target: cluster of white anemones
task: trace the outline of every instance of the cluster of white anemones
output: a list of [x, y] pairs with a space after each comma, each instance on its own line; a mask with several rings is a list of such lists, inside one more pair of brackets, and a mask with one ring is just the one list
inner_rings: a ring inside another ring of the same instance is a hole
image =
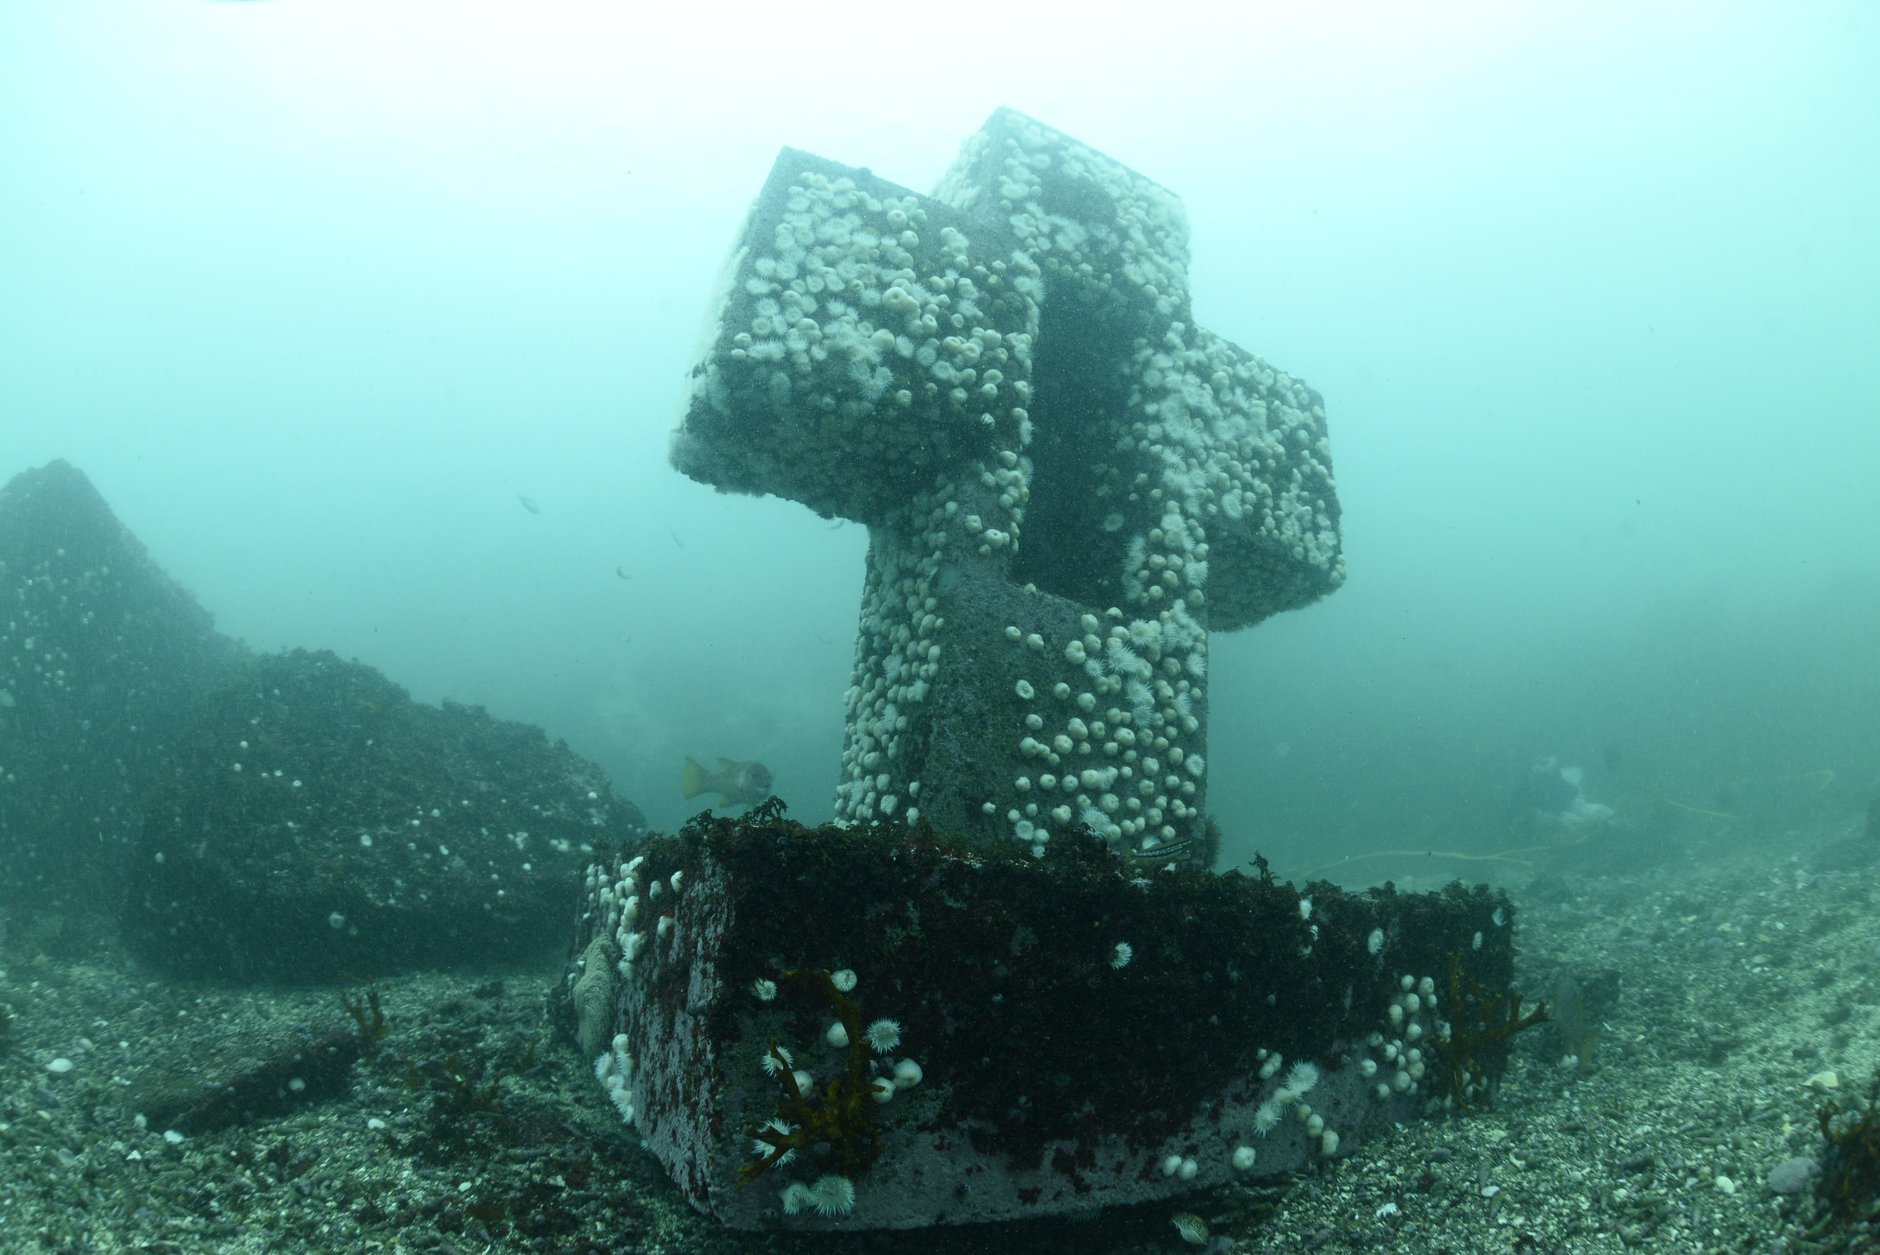
[[[725, 308], [697, 373], [691, 415], [767, 412], [773, 440], [694, 440], [681, 429], [672, 457], [683, 470], [724, 487], [778, 492], [874, 525], [836, 808], [840, 821], [920, 817], [921, 780], [907, 766], [941, 662], [945, 614], [935, 581], [950, 555], [1015, 553], [1031, 490], [1032, 347], [1049, 284], [1099, 290], [1143, 330], [1131, 345], [1131, 419], [1094, 452], [1100, 481], [1083, 490], [1111, 505], [1091, 543], [1120, 554], [1116, 604], [1065, 641], [1016, 623], [1007, 632], [1050, 655], [1018, 688], [1014, 742], [1040, 769], [1016, 774], [1011, 790], [981, 805], [1040, 855], [1051, 830], [1081, 821], [1112, 842], [1144, 851], [1199, 831], [1208, 627], [1231, 627], [1263, 617], [1297, 590], [1265, 587], [1272, 575], [1275, 554], [1318, 569], [1324, 589], [1343, 579], [1322, 405], [1308, 388], [1188, 321], [1187, 229], [1178, 199], [1108, 157], [1021, 115], [1001, 111], [967, 146], [927, 201], [806, 166], [759, 205], [745, 248], [734, 260]], [[1002, 220], [1019, 249], [989, 260], [944, 216], [950, 208]], [[984, 452], [957, 466], [931, 460], [953, 430], [984, 431]], [[1045, 208], [1063, 187], [1104, 207], [1078, 222]], [[919, 471], [909, 483], [853, 474], [857, 457]], [[1072, 706], [1040, 711], [1044, 693]]]
[[[870, 1063], [877, 1073], [870, 1087], [875, 1103], [888, 1103], [896, 1094], [919, 1085], [925, 1076], [919, 1062], [907, 1057], [893, 1058], [892, 1054], [902, 1043], [902, 1024], [886, 1017], [871, 1021], [861, 1030], [871, 1053], [881, 1057]], [[854, 1182], [846, 1176], [825, 1174], [812, 1183], [792, 1180], [779, 1194], [786, 1215], [812, 1211], [827, 1217], [841, 1217], [852, 1211], [857, 1197]], [[767, 1077], [781, 1078], [787, 1068], [795, 1091], [807, 1100], [818, 1093], [814, 1072], [798, 1064], [796, 1055], [782, 1045], [771, 1045], [759, 1061]], [[842, 1021], [834, 1020], [824, 1033], [824, 1042], [833, 1049], [846, 1051], [851, 1043], [850, 1031]], [[750, 989], [759, 1003], [774, 1003], [779, 987], [769, 978], [757, 978]], [[838, 969], [829, 974], [836, 991], [846, 994], [854, 990], [859, 980], [852, 969]], [[796, 1131], [795, 1127], [776, 1117], [761, 1128], [788, 1134]], [[752, 1152], [761, 1159], [775, 1148], [760, 1136], [752, 1141]], [[796, 1161], [794, 1148], [778, 1158], [771, 1167], [781, 1167]], [[847, 1067], [846, 1059], [834, 1066]]]
[[[1296, 1060], [1276, 1088], [1254, 1112], [1252, 1131], [1258, 1138], [1271, 1134], [1289, 1114], [1301, 1123], [1321, 1155], [1328, 1158], [1336, 1154], [1339, 1144], [1339, 1134], [1328, 1126], [1322, 1114], [1314, 1110], [1305, 1096], [1320, 1083], [1321, 1074], [1318, 1066], [1307, 1060]], [[1280, 1052], [1261, 1049], [1255, 1057], [1261, 1064], [1258, 1075], [1262, 1082], [1272, 1081], [1286, 1064]], [[1234, 1150], [1232, 1160], [1235, 1167], [1242, 1171], [1250, 1170], [1256, 1160], [1255, 1148], [1242, 1144]]]
[[[1188, 232], [1181, 202], [1171, 193], [1096, 150], [1014, 111], [1002, 110], [968, 141], [935, 190], [936, 198], [965, 208], [988, 196], [1009, 222], [1022, 248], [1048, 259], [1059, 273], [1089, 276], [1092, 258], [1118, 259], [1115, 273], [1107, 277], [1140, 293], [1160, 316], [1169, 317], [1188, 304]], [[1106, 206], [1105, 214], [1080, 223], [1045, 209], [1046, 183], [1078, 189]]]
[[780, 1198], [785, 1215], [795, 1215], [807, 1211], [813, 1211], [822, 1216], [833, 1218], [848, 1215], [854, 1208], [857, 1196], [855, 1184], [850, 1178], [836, 1174], [824, 1174], [811, 1184], [793, 1180], [781, 1191]]
[[1440, 1017], [1434, 978], [1403, 973], [1398, 979], [1398, 989], [1385, 1008], [1385, 1028], [1369, 1033], [1366, 1042], [1369, 1052], [1358, 1064], [1361, 1077], [1373, 1082], [1373, 1096], [1379, 1101], [1420, 1092], [1422, 1082], [1433, 1061], [1429, 1053], [1433, 1044], [1448, 1040], [1451, 1025]]
[[[1212, 529], [1237, 552], [1255, 547], [1319, 571], [1326, 591], [1343, 583], [1344, 569], [1336, 521], [1335, 487], [1321, 399], [1309, 387], [1205, 330], [1176, 322], [1155, 342], [1141, 342], [1132, 365], [1137, 384], [1130, 409], [1137, 417], [1116, 445], [1122, 458], [1143, 457], [1159, 465], [1163, 500], [1177, 502], [1191, 527]], [[1265, 564], [1229, 564], [1229, 577], [1216, 582], [1208, 597], [1213, 627], [1230, 628], [1257, 621], [1275, 609], [1276, 591], [1263, 585]], [[1205, 561], [1187, 582], [1206, 585], [1209, 568]], [[1146, 562], [1129, 564], [1139, 579], [1149, 568]]]
[[[649, 935], [639, 927], [644, 902], [656, 911], [663, 898], [679, 896], [684, 884], [684, 871], [675, 871], [665, 878], [647, 877], [642, 884], [644, 855], [616, 865], [591, 864], [585, 876], [585, 887], [591, 915], [600, 936], [610, 937], [617, 954], [616, 975], [626, 979], [638, 973]], [[594, 1060], [595, 1073], [612, 1103], [630, 1125], [636, 1117], [636, 1105], [633, 1095], [634, 1061], [625, 1033], [614, 1037], [611, 1047]], [[663, 943], [670, 943], [676, 932], [675, 914], [662, 911], [650, 935]]]
[[[908, 479], [928, 483], [937, 471], [953, 472], [942, 450], [986, 447], [1022, 450], [1031, 392], [1031, 344], [1038, 320], [1034, 269], [1026, 258], [975, 258], [959, 227], [933, 219], [933, 202], [807, 165], [761, 199], [727, 280], [725, 301], [701, 360], [671, 456], [680, 470], [728, 489], [778, 492], [823, 512], [873, 520], [901, 513]], [[1011, 541], [1023, 503], [1008, 518], [980, 518], [983, 540], [994, 547]], [[858, 459], [875, 473], [856, 475]]]
[[[1149, 620], [1126, 621], [1121, 610], [1109, 610], [1107, 624], [1091, 612], [1080, 616], [1081, 633], [1065, 643], [1058, 655], [1079, 670], [1077, 685], [1060, 678], [1046, 689], [1024, 677], [1015, 684], [1022, 727], [1017, 746], [1021, 760], [1036, 766], [1013, 777], [1014, 800], [1004, 811], [1015, 837], [1041, 854], [1050, 837], [1046, 821], [1061, 828], [1078, 819], [1106, 839], [1147, 851], [1180, 835], [1182, 827], [1200, 819], [1199, 792], [1207, 764], [1198, 749], [1206, 647], [1206, 632], [1184, 606], [1175, 605]], [[1006, 625], [1005, 636], [1039, 655], [1039, 666], [1050, 667], [1049, 648], [1039, 633], [1026, 634], [1016, 625]], [[996, 803], [986, 802], [983, 813], [997, 814]]]
[[[865, 819], [893, 813], [901, 803], [917, 818], [919, 783], [897, 773], [902, 735], [927, 692], [940, 647], [930, 638], [939, 608], [930, 583], [944, 548], [964, 543], [985, 555], [1015, 547], [1030, 486], [1029, 413], [1015, 407], [1017, 440], [962, 476], [994, 506], [992, 513], [943, 491], [916, 501], [910, 517], [926, 523], [909, 553], [877, 538], [874, 570], [865, 600], [855, 685], [849, 692], [849, 737], [837, 807], [844, 818]], [[1148, 299], [1186, 303], [1186, 230], [1176, 198], [1109, 159], [1019, 115], [1003, 114], [973, 139], [935, 193], [936, 200], [966, 208], [983, 195], [989, 179], [1035, 273], [1092, 274], [1092, 259], [1120, 264], [1121, 278], [1146, 289]], [[1008, 817], [1014, 836], [1040, 853], [1050, 828], [1080, 819], [1111, 840], [1151, 844], [1176, 836], [1176, 822], [1188, 817], [1185, 803], [1172, 806], [1163, 789], [1112, 791], [1117, 771], [1099, 764], [1067, 776], [1046, 772], [1052, 783], [1017, 803]], [[1109, 722], [1147, 724], [1153, 715], [1195, 729], [1205, 641], [1194, 647], [1179, 687], [1124, 654], [1114, 656], [1107, 690], [1090, 683], [1086, 712], [1094, 707], [1096, 690], [1113, 697], [1120, 713]], [[1055, 164], [1055, 177], [1098, 188], [1115, 211], [1113, 223], [1093, 229], [1048, 213], [1043, 208], [1045, 170]], [[1012, 278], [1012, 290], [1035, 301], [1044, 295], [1034, 276], [1021, 273]], [[1092, 682], [1105, 678], [1101, 661], [1091, 660]], [[898, 295], [883, 300], [897, 309], [909, 301]], [[1028, 360], [1031, 327], [1020, 343]], [[921, 363], [928, 350], [920, 345], [913, 355]], [[1199, 778], [1199, 755], [1190, 777]]]
[[610, 1101], [628, 1125], [632, 1125], [636, 1117], [636, 1108], [632, 1092], [634, 1060], [628, 1045], [628, 1036], [623, 1033], [615, 1036], [610, 1048], [596, 1058], [594, 1066], [595, 1073]]
[[907, 540], [888, 527], [871, 535], [871, 568], [863, 600], [852, 683], [845, 696], [847, 730], [836, 807], [839, 819], [861, 821], [898, 815], [911, 823], [919, 818], [921, 781], [905, 769], [910, 748], [919, 743], [915, 724], [940, 672], [947, 621], [935, 583], [946, 554], [967, 545], [1002, 547], [1014, 542], [1027, 498], [1028, 462], [1008, 448], [991, 459], [965, 499], [980, 502], [964, 507], [949, 485], [915, 495], [907, 510], [914, 536]]
[[660, 908], [662, 896], [678, 897], [683, 885], [684, 873], [677, 870], [664, 880], [654, 878], [644, 885], [639, 882], [645, 856], [638, 856], [618, 866], [616, 875], [610, 876], [602, 864], [591, 865], [585, 882], [601, 928], [611, 935], [620, 958], [617, 963], [618, 976], [626, 978], [636, 970], [650, 936], [638, 927], [644, 909], [659, 911], [651, 936], [661, 942], [671, 943], [676, 935], [676, 914]]
[[[1329, 1159], [1337, 1153], [1340, 1141], [1339, 1134], [1328, 1126], [1322, 1114], [1313, 1110], [1307, 1096], [1322, 1081], [1318, 1065], [1306, 1060], [1296, 1060], [1272, 1092], [1255, 1111], [1251, 1132], [1261, 1139], [1272, 1133], [1289, 1114], [1299, 1121], [1320, 1155]], [[1263, 1083], [1274, 1081], [1286, 1063], [1279, 1052], [1262, 1049], [1255, 1055], [1260, 1064], [1258, 1076]], [[1230, 1162], [1237, 1171], [1248, 1172], [1255, 1166], [1258, 1156], [1256, 1147], [1241, 1142], [1231, 1151]], [[1184, 1180], [1192, 1179], [1198, 1170], [1191, 1160], [1178, 1161], [1172, 1156], [1162, 1164], [1165, 1175], [1179, 1176]]]

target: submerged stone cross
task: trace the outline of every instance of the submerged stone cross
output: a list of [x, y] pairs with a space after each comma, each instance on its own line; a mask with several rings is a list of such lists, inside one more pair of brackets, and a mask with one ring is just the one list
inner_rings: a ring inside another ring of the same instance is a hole
[[1333, 591], [1344, 573], [1322, 399], [1305, 385], [1192, 322], [1185, 219], [1176, 197], [1117, 162], [1021, 114], [1001, 108], [971, 140], [930, 197], [794, 149], [782, 152], [738, 242], [671, 454], [677, 469], [726, 491], [776, 494], [869, 527], [870, 542], [837, 805], [838, 819], [930, 819], [939, 830], [973, 840], [1024, 842], [1040, 853], [1052, 834], [1082, 822], [1122, 850], [1195, 859], [1204, 845], [1208, 631], [1244, 627]]

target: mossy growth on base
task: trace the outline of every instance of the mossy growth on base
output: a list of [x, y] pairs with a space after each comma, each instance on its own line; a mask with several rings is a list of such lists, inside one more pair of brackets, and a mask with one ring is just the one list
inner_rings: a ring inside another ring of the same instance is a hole
[[[1512, 995], [1512, 906], [1504, 895], [1458, 885], [1430, 895], [1282, 883], [1263, 862], [1221, 874], [1118, 857], [1102, 839], [1076, 826], [1054, 834], [1044, 853], [954, 843], [923, 822], [811, 828], [788, 820], [774, 800], [737, 819], [701, 814], [675, 835], [652, 837], [595, 863], [559, 1009], [618, 1108], [697, 1205], [738, 1226], [900, 1227], [1072, 1212], [1172, 1195], [1241, 1174], [1286, 1171], [1348, 1148], [1448, 1099], [1440, 1043], [1460, 1041], [1465, 1074], [1486, 1088], [1507, 1063], [1507, 1037], [1532, 1018]], [[803, 1206], [807, 1183], [839, 1178], [855, 1201]], [[1453, 998], [1462, 1035], [1446, 1019]]]

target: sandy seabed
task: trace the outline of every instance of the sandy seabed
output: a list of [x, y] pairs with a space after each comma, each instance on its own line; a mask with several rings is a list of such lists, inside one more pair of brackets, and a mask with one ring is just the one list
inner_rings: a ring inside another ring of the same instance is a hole
[[[602, 1255], [863, 1250], [886, 1252], [1377, 1252], [1798, 1252], [1879, 1249], [1829, 1215], [1801, 1170], [1825, 1151], [1815, 1113], [1828, 1101], [1859, 1107], [1880, 1059], [1880, 848], [1848, 824], [1812, 831], [1684, 837], [1655, 864], [1606, 874], [1570, 856], [1507, 878], [1517, 902], [1522, 987], [1543, 997], [1569, 975], [1581, 989], [1618, 989], [1587, 1058], [1563, 1067], [1561, 1037], [1545, 1027], [1525, 1034], [1493, 1109], [1414, 1122], [1296, 1178], [1257, 1181], [1091, 1219], [912, 1234], [753, 1235], [728, 1232], [693, 1212], [626, 1130], [573, 1047], [550, 1031], [545, 1006], [557, 969], [402, 974], [377, 983], [387, 1034], [359, 1059], [340, 1090], [242, 1124], [180, 1136], [138, 1119], [133, 1098], [166, 1073], [187, 1071], [206, 1038], [352, 1025], [341, 1000], [363, 989], [226, 987], [166, 981], [138, 965], [107, 927], [15, 922], [0, 963], [0, 1000], [14, 1013], [0, 1040], [0, 1252], [53, 1252], [547, 1252]], [[1170, 1223], [1178, 1211], [1201, 1217], [1212, 1237], [1190, 1244]]]

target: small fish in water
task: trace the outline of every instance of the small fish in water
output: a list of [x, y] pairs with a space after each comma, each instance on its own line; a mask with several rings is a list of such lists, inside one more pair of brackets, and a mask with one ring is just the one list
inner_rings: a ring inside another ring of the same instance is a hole
[[684, 796], [689, 799], [709, 792], [719, 794], [720, 806], [747, 806], [762, 800], [769, 795], [772, 784], [772, 774], [764, 764], [754, 761], [735, 761], [720, 757], [715, 771], [708, 770], [694, 759], [687, 756], [682, 767], [682, 788]]
[[517, 499], [522, 506], [531, 514], [538, 515], [542, 512], [538, 503], [528, 496], [523, 494], [517, 494]]

